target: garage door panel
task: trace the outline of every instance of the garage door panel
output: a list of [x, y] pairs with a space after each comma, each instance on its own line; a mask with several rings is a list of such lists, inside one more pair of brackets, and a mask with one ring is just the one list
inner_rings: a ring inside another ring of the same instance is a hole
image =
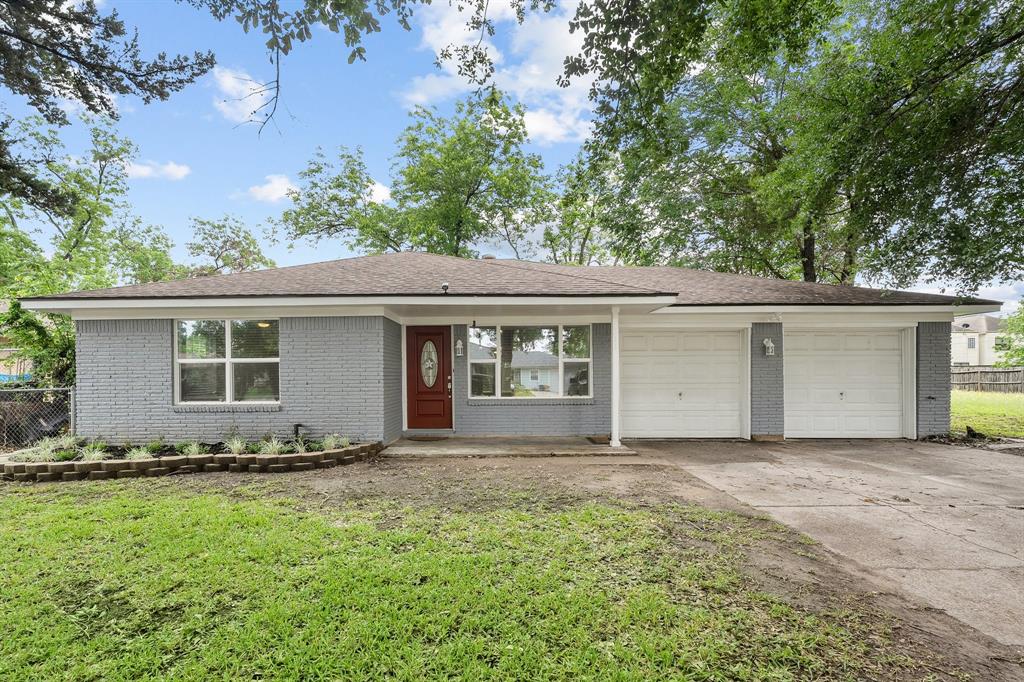
[[648, 438], [697, 437], [741, 437], [743, 432], [742, 410], [745, 403], [741, 388], [745, 383], [743, 374], [745, 346], [740, 332], [710, 332], [690, 330], [674, 331], [629, 332], [623, 334], [621, 361], [621, 402], [620, 413], [623, 436]]
[[641, 334], [625, 332], [621, 336], [621, 353], [648, 351], [649, 337], [645, 335]]
[[901, 437], [903, 422], [903, 385], [901, 336], [897, 331], [852, 331], [830, 330], [789, 332], [784, 339], [785, 361], [785, 429], [787, 437]]

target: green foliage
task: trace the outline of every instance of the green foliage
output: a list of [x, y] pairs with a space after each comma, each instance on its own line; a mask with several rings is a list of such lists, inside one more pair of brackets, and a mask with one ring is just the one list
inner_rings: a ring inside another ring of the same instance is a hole
[[17, 351], [14, 356], [31, 361], [33, 382], [48, 386], [73, 386], [75, 378], [75, 339], [73, 322], [64, 315], [37, 315], [25, 310], [16, 301], [11, 303], [8, 311], [0, 316], [0, 332]]
[[154, 457], [153, 453], [146, 447], [134, 447], [126, 451], [125, 458], [129, 460], [133, 460], [148, 459]]
[[391, 180], [391, 203], [383, 203], [373, 200], [374, 183], [363, 162], [361, 151], [340, 150], [336, 164], [331, 163], [321, 149], [300, 176], [301, 188], [292, 195], [293, 207], [284, 212], [278, 224], [288, 239], [346, 238], [351, 246], [374, 252], [416, 249], [456, 256], [473, 256], [472, 246], [484, 242], [507, 244], [517, 255], [527, 255], [529, 230], [548, 219], [552, 194], [539, 156], [522, 151], [527, 139], [522, 107], [511, 106], [503, 95], [490, 89], [458, 103], [453, 117], [442, 117], [432, 109], [417, 107], [411, 114], [412, 122], [398, 138]]
[[203, 444], [197, 441], [191, 441], [178, 444], [175, 449], [179, 454], [187, 456], [198, 456], [206, 454], [209, 452], [209, 448]]
[[345, 446], [341, 445], [343, 439], [337, 434], [326, 434], [321, 440], [321, 445], [323, 450], [333, 450]]
[[79, 454], [84, 461], [100, 461], [110, 459], [113, 455], [107, 451], [107, 444], [102, 441], [94, 441], [79, 448]]
[[79, 446], [81, 439], [70, 434], [64, 434], [60, 436], [44, 438], [36, 442], [34, 446], [30, 449], [11, 455], [12, 461], [40, 462], [61, 461], [76, 459], [79, 455]]
[[224, 442], [224, 448], [230, 453], [236, 455], [243, 454], [247, 451], [248, 445], [247, 441], [239, 436], [236, 435], [228, 438]]
[[189, 276], [202, 276], [250, 271], [267, 267], [275, 267], [274, 261], [264, 255], [258, 241], [251, 231], [236, 217], [226, 215], [218, 219], [192, 218], [192, 230], [193, 239], [185, 244], [191, 257], [200, 259], [198, 264], [191, 268]]
[[154, 454], [159, 453], [164, 450], [167, 446], [164, 438], [160, 437], [152, 440], [144, 447], [149, 453]]
[[[23, 0], [0, 4], [0, 49], [5, 57], [0, 62], [0, 85], [33, 107], [52, 125], [68, 125], [66, 101], [78, 102], [88, 113], [117, 118], [116, 96], [136, 96], [146, 102], [165, 99], [208, 71], [215, 64], [211, 53], [170, 57], [161, 51], [154, 59], [143, 58], [137, 34], [121, 21], [116, 12], [100, 13], [94, 0], [68, 4], [62, 0]], [[41, 167], [46, 156], [18, 153], [15, 148], [23, 139], [9, 115], [0, 106], [0, 195], [52, 214], [67, 214], [81, 211], [81, 197], [67, 192], [62, 182], [52, 182], [52, 176]]]
[[603, 113], [595, 146], [616, 165], [616, 210], [604, 220], [617, 254], [634, 263], [672, 263], [810, 281], [851, 283], [857, 278], [890, 286], [908, 286], [921, 279], [952, 284], [960, 292], [969, 292], [991, 279], [1017, 279], [1024, 270], [1024, 229], [1019, 178], [1024, 169], [1023, 9], [1018, 3], [978, 2], [968, 11], [952, 11], [947, 1], [908, 0], [899, 3], [847, 2], [834, 7], [807, 5], [822, 21], [796, 19], [794, 26], [814, 27], [814, 40], [761, 44], [768, 59], [751, 59], [746, 49], [734, 50], [733, 6], [720, 8], [704, 32], [704, 40], [670, 66], [651, 62], [669, 58], [654, 52], [640, 57], [639, 74], [679, 68], [675, 80], [639, 78], [624, 90], [643, 94], [643, 115], [634, 107]]
[[1024, 300], [1022, 300], [1014, 314], [1009, 316], [1006, 321], [1006, 331], [999, 334], [1006, 346], [1003, 355], [1003, 359], [999, 364], [1003, 366], [1017, 366], [1024, 367]]
[[554, 221], [545, 226], [541, 245], [548, 251], [548, 258], [555, 263], [573, 265], [603, 264], [611, 259], [605, 234], [608, 224], [609, 215], [614, 211], [611, 170], [611, 165], [590, 159], [581, 152], [572, 162], [560, 170], [559, 177], [561, 192], [554, 206]]
[[284, 454], [289, 451], [288, 445], [282, 441], [279, 440], [273, 435], [266, 439], [258, 442], [258, 450], [259, 454], [270, 455], [277, 455]]

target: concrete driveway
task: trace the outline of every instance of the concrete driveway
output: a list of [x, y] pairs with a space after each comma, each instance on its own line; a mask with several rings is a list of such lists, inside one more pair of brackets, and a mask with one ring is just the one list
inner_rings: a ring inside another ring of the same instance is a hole
[[1024, 645], [1024, 457], [945, 445], [900, 441], [790, 441], [782, 443], [695, 442], [631, 444], [643, 455], [659, 456], [716, 488], [802, 532], [864, 568], [883, 589], [895, 587], [917, 601], [942, 610], [1005, 644]]

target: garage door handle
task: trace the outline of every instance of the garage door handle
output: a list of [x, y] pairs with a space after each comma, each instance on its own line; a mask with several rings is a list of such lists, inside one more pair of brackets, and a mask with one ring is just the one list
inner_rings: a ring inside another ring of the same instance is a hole
[[845, 397], [845, 392], [840, 392], [839, 395], [841, 399], [844, 399]]
[[681, 392], [678, 392], [678, 397], [681, 398], [683, 397], [683, 392], [679, 391]]

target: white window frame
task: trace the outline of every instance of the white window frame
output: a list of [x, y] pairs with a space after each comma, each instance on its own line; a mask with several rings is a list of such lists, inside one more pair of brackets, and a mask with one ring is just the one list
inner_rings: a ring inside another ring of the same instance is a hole
[[[556, 400], [589, 400], [594, 398], [593, 387], [594, 383], [593, 368], [593, 323], [554, 324], [538, 323], [504, 325], [498, 324], [480, 324], [475, 328], [494, 328], [496, 332], [495, 358], [473, 360], [468, 347], [471, 340], [469, 335], [474, 326], [467, 326], [467, 396], [473, 400], [514, 400], [533, 401]], [[557, 329], [558, 349], [558, 359], [557, 380], [558, 396], [501, 396], [502, 383], [501, 362], [502, 327], [553, 327]], [[588, 363], [588, 394], [568, 396], [563, 393], [564, 367], [566, 362]], [[563, 350], [564, 327], [587, 327], [589, 331], [589, 353], [587, 358], [565, 358]], [[472, 394], [472, 364], [493, 364], [495, 368], [495, 396], [478, 396]]]
[[[262, 405], [279, 405], [281, 400], [239, 401], [234, 400], [233, 364], [254, 363], [280, 363], [280, 320], [276, 318], [259, 317], [255, 318], [207, 318], [197, 317], [175, 319], [173, 331], [173, 356], [174, 404], [184, 406]], [[278, 322], [279, 345], [277, 358], [232, 358], [231, 322], [250, 320], [273, 321]], [[223, 322], [225, 331], [225, 358], [183, 359], [179, 357], [178, 336], [178, 324], [182, 322], [209, 321], [209, 320]], [[225, 364], [225, 401], [182, 401], [180, 395], [181, 364]], [[280, 396], [280, 370], [278, 374], [279, 380], [278, 393]]]
[[977, 338], [972, 336], [967, 338], [967, 349], [976, 349], [977, 345]]

